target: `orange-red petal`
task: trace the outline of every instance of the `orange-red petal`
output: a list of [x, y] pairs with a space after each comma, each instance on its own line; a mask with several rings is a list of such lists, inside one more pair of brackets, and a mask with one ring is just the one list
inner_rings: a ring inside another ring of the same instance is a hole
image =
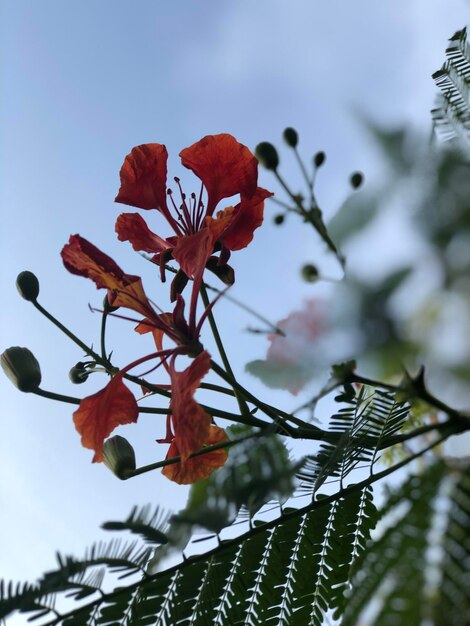
[[168, 249], [172, 248], [171, 244], [151, 231], [144, 220], [139, 213], [123, 213], [116, 219], [115, 230], [120, 241], [129, 241], [132, 245], [134, 250], [139, 251], [145, 251], [151, 253], [161, 253]]
[[174, 434], [178, 444], [179, 453], [184, 461], [189, 455], [201, 449], [207, 439], [211, 418], [208, 414], [196, 401], [193, 396], [201, 381], [210, 368], [210, 354], [205, 350], [199, 354], [185, 370], [179, 372], [174, 369], [174, 364], [170, 365], [172, 395], [170, 403], [172, 425]]
[[114, 201], [144, 209], [157, 209], [164, 210], [166, 206], [166, 190], [167, 162], [168, 154], [165, 146], [160, 144], [144, 144], [133, 148], [131, 153], [127, 155], [120, 172], [121, 187]]
[[134, 330], [140, 334], [145, 334], [151, 332], [157, 349], [160, 352], [163, 348], [163, 340], [164, 332], [159, 328], [155, 327], [151, 320], [145, 319], [136, 326]]
[[118, 374], [108, 384], [104, 389], [82, 400], [78, 408], [73, 415], [74, 424], [81, 437], [82, 446], [95, 450], [93, 462], [102, 462], [103, 442], [117, 426], [136, 422], [138, 418], [138, 406], [133, 394], [122, 382], [122, 377]]
[[213, 251], [215, 240], [211, 231], [204, 227], [203, 229], [193, 234], [179, 237], [177, 239], [172, 252], [174, 258], [188, 277], [193, 278], [203, 272], [206, 264]]
[[[225, 449], [219, 449], [188, 459], [183, 462], [178, 462], [164, 467], [162, 473], [169, 479], [179, 484], [191, 484], [201, 479], [206, 478], [215, 470], [224, 465], [227, 459], [227, 453]], [[227, 441], [228, 438], [224, 430], [214, 425], [210, 425], [207, 439], [205, 445], [213, 445]], [[175, 438], [171, 444], [166, 458], [170, 458], [181, 455]]]
[[62, 250], [61, 255], [65, 266], [71, 273], [92, 279], [98, 288], [108, 288], [108, 302], [113, 306], [121, 306], [143, 314], [144, 316], [152, 318], [155, 314], [144, 292], [140, 277], [126, 274], [113, 260], [80, 235], [72, 235]]
[[237, 194], [241, 194], [250, 197], [255, 193], [257, 185], [258, 161], [246, 146], [240, 143], [230, 134], [208, 135], [180, 153], [183, 165], [193, 171], [201, 180], [208, 193], [207, 215], [211, 215], [220, 200]]
[[233, 251], [245, 248], [252, 240], [254, 235], [254, 231], [262, 224], [263, 220], [264, 200], [274, 194], [264, 189], [258, 187], [254, 195], [250, 198], [242, 197], [241, 202], [234, 207], [228, 207], [217, 213], [216, 218], [206, 217], [206, 223], [208, 227], [213, 233], [215, 239], [221, 241], [227, 249]]

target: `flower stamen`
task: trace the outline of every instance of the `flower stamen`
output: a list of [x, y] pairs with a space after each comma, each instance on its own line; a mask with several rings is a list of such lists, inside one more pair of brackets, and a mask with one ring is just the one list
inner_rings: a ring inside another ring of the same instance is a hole
[[[171, 201], [173, 207], [180, 223], [184, 234], [189, 234], [188, 227], [180, 210], [177, 206], [173, 198], [173, 193], [171, 189], [167, 189], [167, 193]], [[180, 232], [181, 233], [176, 233], [177, 235], [182, 233]]]
[[197, 229], [199, 229], [201, 225], [203, 214], [204, 216], [204, 205], [202, 201], [202, 198], [204, 187], [203, 183], [201, 183], [201, 187], [198, 201], [197, 206], [197, 213], [195, 222], [197, 226]]
[[175, 182], [178, 186], [182, 201], [182, 203], [180, 208], [184, 214], [185, 220], [186, 230], [187, 234], [193, 234], [197, 230], [194, 223], [192, 219], [186, 203], [186, 195], [183, 191], [180, 183], [180, 179], [178, 177], [174, 177]]

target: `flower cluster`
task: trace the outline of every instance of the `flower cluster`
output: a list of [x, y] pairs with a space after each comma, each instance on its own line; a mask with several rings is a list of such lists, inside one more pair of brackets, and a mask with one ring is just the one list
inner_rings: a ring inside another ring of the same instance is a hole
[[[200, 339], [201, 327], [209, 312], [208, 307], [197, 322], [197, 308], [203, 284], [203, 274], [207, 268], [227, 284], [233, 283], [234, 273], [228, 262], [232, 252], [246, 247], [263, 220], [263, 203], [271, 193], [257, 186], [257, 160], [246, 147], [227, 134], [205, 137], [180, 153], [182, 164], [201, 180], [198, 193], [184, 194], [179, 178], [175, 178], [179, 198], [167, 185], [167, 150], [163, 144], [146, 144], [135, 147], [125, 159], [120, 173], [121, 185], [115, 201], [152, 212], [151, 217], [163, 216], [172, 232], [164, 237], [152, 231], [140, 213], [122, 213], [116, 220], [116, 230], [119, 240], [130, 242], [135, 250], [152, 254], [151, 261], [159, 266], [161, 281], [165, 280], [167, 264], [172, 260], [178, 265], [171, 285], [170, 299], [174, 304], [174, 310], [165, 314], [157, 310], [145, 293], [140, 277], [125, 273], [113, 260], [80, 235], [72, 235], [61, 253], [65, 267], [74, 274], [90, 278], [98, 288], [106, 289], [108, 307], [123, 307], [138, 315], [137, 333], [152, 333], [156, 347], [155, 351], [112, 373], [111, 379], [102, 390], [82, 400], [74, 415], [74, 423], [84, 446], [94, 450], [93, 461], [102, 461], [104, 441], [118, 425], [136, 422], [139, 414], [137, 399], [124, 382], [133, 368], [150, 361], [156, 362], [151, 371], [162, 365], [171, 384], [151, 383], [154, 389], [160, 387], [171, 391], [166, 437], [157, 441], [170, 444], [167, 458], [179, 456], [180, 462], [165, 466], [163, 474], [177, 483], [191, 483], [206, 476], [226, 462], [226, 451], [220, 447], [198, 456], [190, 456], [206, 447], [227, 440], [224, 430], [212, 423], [212, 417], [194, 400], [194, 395], [211, 366], [211, 359]], [[178, 370], [175, 363], [181, 354], [194, 359], [186, 369]], [[187, 315], [182, 292], [192, 282]], [[220, 202], [237, 195], [237, 202], [219, 209]], [[170, 340], [172, 347], [164, 347], [165, 340]]]

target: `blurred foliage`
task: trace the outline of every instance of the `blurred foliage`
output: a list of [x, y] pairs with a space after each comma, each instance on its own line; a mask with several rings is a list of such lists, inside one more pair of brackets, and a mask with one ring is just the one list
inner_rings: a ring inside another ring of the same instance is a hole
[[439, 462], [429, 465], [421, 475], [412, 477], [397, 489], [391, 491], [382, 509], [379, 525], [380, 537], [364, 551], [353, 567], [352, 581], [341, 626], [379, 624], [384, 626], [420, 624], [455, 626], [468, 626], [470, 613], [470, 598], [468, 582], [470, 577], [470, 468], [468, 462], [454, 463]]
[[[292, 494], [295, 486], [295, 476], [303, 462], [292, 463], [285, 445], [278, 435], [270, 434], [262, 438], [254, 437], [232, 448], [227, 463], [218, 471], [192, 485], [186, 507], [173, 517], [173, 524], [185, 524], [190, 527], [198, 525], [217, 533], [234, 522], [242, 507], [253, 517], [271, 499], [283, 504]], [[253, 428], [240, 425], [235, 425], [226, 429], [230, 437], [253, 434]]]
[[[374, 135], [388, 163], [385, 176], [388, 182], [374, 190], [359, 192], [344, 204], [330, 225], [332, 237], [338, 236], [344, 249], [355, 241], [357, 254], [362, 254], [373, 263], [371, 275], [347, 270], [344, 282], [339, 285], [334, 295], [335, 308], [338, 312], [334, 323], [339, 323], [358, 338], [359, 351], [354, 354], [360, 364], [386, 377], [401, 373], [404, 366], [415, 370], [423, 362], [440, 375], [470, 379], [470, 345], [458, 353], [453, 349], [452, 338], [439, 337], [443, 320], [458, 314], [452, 332], [466, 338], [470, 330], [470, 280], [468, 276], [470, 264], [470, 153], [468, 145], [453, 145], [434, 147], [412, 139], [405, 131], [390, 132], [373, 128]], [[397, 200], [405, 201], [407, 216], [412, 215], [401, 234], [407, 238], [411, 235], [416, 241], [412, 255], [407, 245], [405, 258], [400, 261], [401, 241], [396, 232], [375, 243], [377, 221], [396, 211]], [[382, 251], [386, 259], [380, 258]]]

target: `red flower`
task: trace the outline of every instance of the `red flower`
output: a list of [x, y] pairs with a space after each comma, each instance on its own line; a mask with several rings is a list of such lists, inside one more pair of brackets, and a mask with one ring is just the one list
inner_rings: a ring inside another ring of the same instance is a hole
[[192, 336], [184, 317], [184, 302], [180, 295], [178, 299], [173, 313], [156, 314], [144, 291], [140, 277], [127, 274], [109, 257], [80, 235], [72, 235], [62, 250], [61, 255], [65, 266], [71, 273], [92, 279], [98, 288], [107, 288], [109, 305], [131, 309], [144, 316], [144, 321], [145, 332], [154, 331], [155, 337], [165, 334], [179, 345], [186, 345], [193, 346], [193, 339], [197, 344], [197, 336]]
[[172, 429], [167, 434], [167, 438], [160, 442], [171, 442], [167, 458], [179, 455], [181, 459], [179, 463], [164, 467], [163, 473], [172, 480], [181, 484], [191, 483], [200, 478], [206, 477], [215, 469], [225, 463], [227, 456], [224, 450], [219, 450], [190, 459], [190, 455], [201, 450], [204, 446], [223, 441], [227, 438], [223, 430], [211, 424], [211, 416], [194, 400], [194, 394], [202, 379], [210, 368], [210, 354], [205, 350], [197, 356], [188, 368], [179, 372], [175, 370], [173, 357], [169, 367], [172, 395], [170, 403]]
[[[252, 241], [254, 230], [262, 224], [264, 200], [273, 194], [257, 186], [257, 160], [246, 147], [227, 134], [205, 137], [180, 153], [183, 165], [194, 172], [202, 182], [199, 198], [192, 192], [189, 201], [179, 186], [179, 179], [175, 178], [181, 195], [181, 206], [177, 206], [173, 200], [172, 190], [166, 190], [167, 164], [167, 152], [165, 146], [158, 144], [147, 144], [135, 147], [126, 158], [120, 172], [121, 186], [115, 201], [145, 209], [156, 209], [164, 216], [176, 234], [166, 239], [157, 236], [149, 229], [141, 216], [136, 213], [124, 213], [119, 216], [116, 223], [116, 231], [121, 242], [128, 239], [136, 250], [155, 253], [154, 261], [163, 265], [170, 251], [187, 276], [194, 278], [201, 275], [218, 241], [222, 248], [220, 263], [225, 264], [231, 252], [245, 247]], [[240, 202], [223, 210], [213, 217], [214, 212], [220, 200], [240, 194]], [[207, 192], [207, 209], [202, 202], [203, 187]], [[172, 206], [168, 207], [167, 194]]]

